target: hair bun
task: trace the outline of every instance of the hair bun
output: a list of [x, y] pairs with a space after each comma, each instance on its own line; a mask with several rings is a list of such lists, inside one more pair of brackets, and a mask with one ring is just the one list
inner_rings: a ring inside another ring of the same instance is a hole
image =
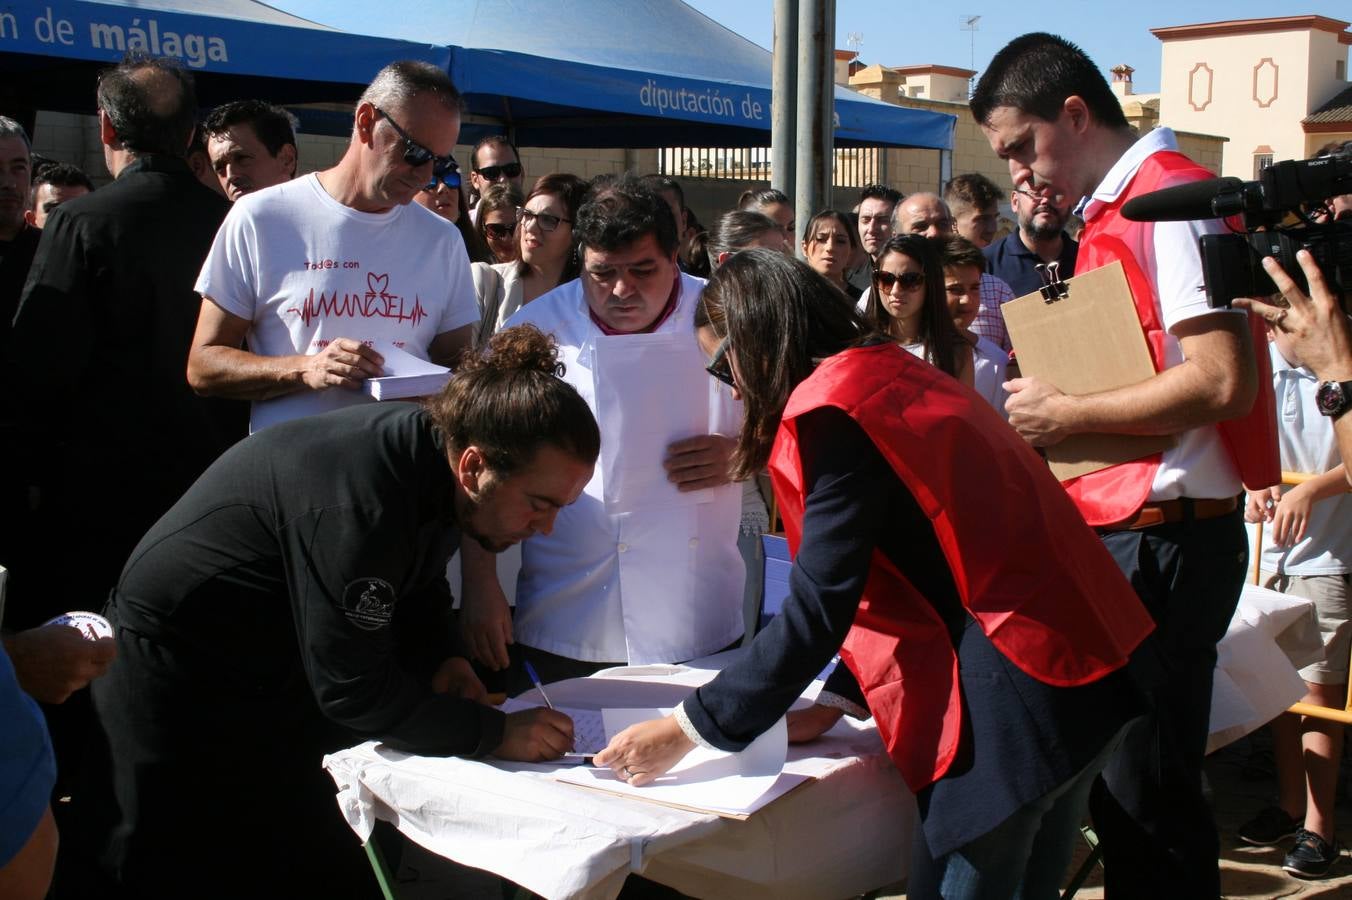
[[533, 324], [524, 324], [502, 330], [491, 337], [485, 350], [476, 356], [468, 356], [461, 364], [459, 371], [471, 371], [478, 368], [490, 368], [502, 371], [535, 371], [554, 376], [563, 376], [565, 368], [558, 360], [558, 348], [553, 336], [547, 335]]

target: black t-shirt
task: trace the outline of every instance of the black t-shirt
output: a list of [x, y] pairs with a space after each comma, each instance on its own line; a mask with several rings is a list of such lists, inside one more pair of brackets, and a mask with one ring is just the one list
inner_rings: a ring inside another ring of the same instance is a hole
[[116, 622], [195, 661], [185, 678], [211, 678], [228, 671], [231, 695], [243, 704], [282, 689], [301, 670], [323, 715], [359, 736], [380, 739], [400, 749], [429, 754], [471, 754], [491, 751], [501, 739], [503, 715], [494, 709], [430, 692], [430, 675], [437, 664], [455, 653], [444, 567], [460, 542], [454, 511], [453, 475], [442, 443], [423, 410], [411, 403], [365, 405], [276, 425], [248, 438], [223, 454], [140, 541], [124, 569], [109, 610]]
[[26, 224], [14, 239], [0, 242], [0, 348], [5, 348], [6, 360], [8, 339], [21, 294], [35, 255], [41, 235], [41, 230]]

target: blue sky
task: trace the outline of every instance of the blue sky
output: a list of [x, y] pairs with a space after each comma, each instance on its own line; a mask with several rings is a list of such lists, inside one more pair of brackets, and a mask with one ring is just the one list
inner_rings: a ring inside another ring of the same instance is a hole
[[[1081, 45], [1105, 70], [1121, 62], [1135, 67], [1135, 91], [1143, 93], [1158, 91], [1160, 44], [1149, 28], [1232, 19], [1317, 14], [1346, 21], [1352, 18], [1352, 3], [1347, 0], [1308, 0], [1298, 5], [1268, 0], [1227, 0], [1223, 3], [1194, 0], [1034, 0], [1026, 3], [971, 0], [902, 3], [897, 0], [837, 0], [837, 48], [848, 49], [848, 34], [857, 33], [863, 38], [859, 53], [864, 61], [892, 66], [931, 63], [983, 69], [990, 57], [1012, 38], [1027, 31], [1044, 30], [1059, 33]], [[773, 0], [688, 0], [689, 4], [721, 24], [768, 49], [773, 41]], [[357, 31], [379, 27], [380, 5], [369, 0], [269, 0], [273, 6], [336, 27]], [[975, 33], [960, 30], [960, 19], [980, 15]], [[615, 38], [623, 41], [623, 22], [616, 22]]]

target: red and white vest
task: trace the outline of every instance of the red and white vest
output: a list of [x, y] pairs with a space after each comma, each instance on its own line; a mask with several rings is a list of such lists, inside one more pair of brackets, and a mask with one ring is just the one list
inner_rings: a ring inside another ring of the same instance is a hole
[[[1176, 151], [1160, 151], [1148, 157], [1120, 196], [1085, 225], [1075, 269], [1081, 273], [1121, 260], [1155, 369], [1164, 369], [1166, 333], [1160, 320], [1158, 299], [1153, 284], [1138, 261], [1154, 258], [1153, 223], [1127, 221], [1119, 211], [1128, 199], [1165, 187], [1214, 177], [1212, 173]], [[1216, 425], [1245, 485], [1254, 489], [1280, 483], [1280, 461], [1276, 433], [1275, 405], [1268, 353], [1254, 352], [1258, 373], [1258, 395], [1249, 414]], [[1146, 502], [1162, 457], [1158, 453], [1063, 482], [1066, 489], [1091, 526], [1104, 526], [1130, 520]], [[1260, 351], [1267, 346], [1262, 319], [1248, 316], [1253, 347]]]
[[[1075, 686], [1093, 682], [1124, 665], [1129, 654], [1153, 628], [1152, 620], [1107, 551], [1039, 457], [982, 398], [892, 343], [848, 350], [824, 361], [793, 393], [784, 412], [769, 466], [792, 553], [798, 553], [806, 494], [796, 429], [796, 418], [818, 407], [839, 407], [863, 428], [932, 522], [961, 601], [999, 651], [1029, 675], [1053, 686]], [[957, 752], [962, 714], [957, 657], [943, 620], [884, 554], [876, 551], [857, 615], [842, 650], [842, 658], [858, 679], [891, 756], [910, 788], [916, 792], [944, 775]]]

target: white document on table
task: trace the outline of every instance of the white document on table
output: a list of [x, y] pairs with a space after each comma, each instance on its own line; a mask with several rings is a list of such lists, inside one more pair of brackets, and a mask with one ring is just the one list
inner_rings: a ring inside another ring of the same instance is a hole
[[600, 459], [604, 502], [608, 512], [615, 513], [657, 506], [688, 506], [702, 501], [706, 491], [680, 492], [668, 479], [663, 463], [671, 442], [709, 433], [710, 377], [699, 364], [698, 352], [689, 333], [604, 336], [595, 339], [593, 358], [595, 406], [603, 439]]
[[[787, 728], [783, 718], [740, 753], [731, 753], [697, 746], [669, 772], [648, 785], [636, 788], [616, 777], [610, 769], [583, 766], [559, 771], [552, 776], [556, 780], [691, 809], [735, 815], [749, 815], [808, 779], [808, 776], [782, 773], [787, 754]], [[671, 710], [653, 709], [604, 709], [602, 713], [607, 733], [614, 735], [630, 725], [666, 716]]]

